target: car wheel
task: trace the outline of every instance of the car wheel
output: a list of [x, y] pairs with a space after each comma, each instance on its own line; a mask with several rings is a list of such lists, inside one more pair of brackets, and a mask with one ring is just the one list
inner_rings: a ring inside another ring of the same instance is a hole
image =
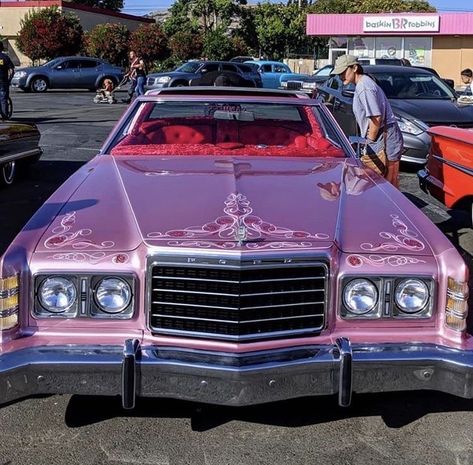
[[38, 93], [46, 92], [48, 88], [48, 84], [45, 78], [39, 77], [32, 79], [30, 86], [31, 91]]
[[176, 83], [171, 86], [172, 87], [187, 87], [187, 84], [181, 81], [180, 81]]
[[15, 161], [11, 161], [7, 163], [0, 166], [0, 184], [5, 185], [11, 185], [14, 181], [16, 173], [16, 165]]

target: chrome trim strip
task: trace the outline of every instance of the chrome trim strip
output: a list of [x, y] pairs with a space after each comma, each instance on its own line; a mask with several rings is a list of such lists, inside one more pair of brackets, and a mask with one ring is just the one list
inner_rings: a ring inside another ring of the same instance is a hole
[[348, 338], [340, 337], [342, 338], [337, 338], [336, 342], [340, 357], [340, 359], [338, 401], [341, 407], [347, 407], [351, 404], [353, 371], [352, 362], [353, 356], [350, 342]]
[[442, 163], [447, 165], [460, 171], [468, 175], [473, 176], [473, 169], [464, 166], [460, 164], [446, 159], [438, 155], [434, 154], [431, 155], [431, 156]]
[[3, 164], [11, 161], [29, 157], [32, 156], [42, 154], [42, 150], [40, 149], [33, 149], [31, 150], [14, 154], [3, 157], [0, 158], [0, 164]]
[[325, 324], [323, 324], [318, 327], [312, 327], [296, 330], [277, 331], [264, 333], [258, 333], [240, 336], [217, 334], [219, 333], [199, 332], [197, 331], [193, 332], [180, 330], [159, 328], [160, 329], [156, 333], [167, 335], [187, 337], [206, 339], [211, 339], [235, 342], [245, 342], [249, 341], [274, 339], [276, 338], [280, 339], [285, 337], [306, 336], [317, 336], [322, 330]]
[[293, 319], [297, 319], [318, 317], [323, 319], [323, 314], [318, 314], [302, 315], [282, 317], [270, 318], [259, 319], [249, 320], [231, 320], [213, 319], [201, 317], [191, 317], [176, 315], [157, 314], [153, 313], [152, 316], [164, 318], [199, 321], [224, 323], [231, 324], [242, 325], [250, 323], [254, 323], [270, 321], [276, 321]]
[[137, 358], [141, 349], [138, 339], [127, 339], [125, 343], [123, 350], [122, 373], [121, 372], [122, 388], [121, 396], [122, 400], [122, 407], [125, 409], [133, 409], [135, 405], [137, 385]]
[[[246, 284], [249, 283], [251, 284], [256, 283], [274, 282], [289, 281], [316, 280], [324, 279], [324, 277], [318, 276], [314, 276], [312, 277], [288, 278], [287, 279], [283, 278], [277, 278], [273, 280], [245, 280], [240, 282]], [[239, 284], [240, 281], [226, 280], [215, 280], [195, 278], [171, 277], [167, 277], [153, 276], [152, 279], [175, 280], [199, 281], [206, 282], [215, 282], [224, 283]]]
[[19, 292], [19, 287], [7, 290], [1, 291], [0, 292], [0, 299], [6, 299], [13, 296], [18, 294]]
[[[199, 291], [191, 291], [176, 289], [157, 288], [153, 288], [152, 291], [163, 292], [178, 293], [187, 294], [210, 295], [220, 296], [235, 297], [251, 297], [273, 295], [280, 295], [295, 294], [315, 292], [323, 292], [323, 289], [309, 289], [305, 290], [285, 291], [281, 291], [258, 293], [241, 293], [237, 294], [209, 292]], [[214, 282], [221, 282], [219, 281], [211, 281]]]
[[179, 303], [164, 301], [152, 301], [152, 304], [167, 305], [183, 307], [189, 307], [204, 308], [228, 310], [251, 310], [260, 309], [277, 308], [290, 307], [310, 305], [319, 304], [323, 304], [323, 301], [311, 301], [299, 303], [281, 304], [264, 306], [232, 307], [228, 306], [228, 307], [217, 306], [196, 304], [183, 303]]

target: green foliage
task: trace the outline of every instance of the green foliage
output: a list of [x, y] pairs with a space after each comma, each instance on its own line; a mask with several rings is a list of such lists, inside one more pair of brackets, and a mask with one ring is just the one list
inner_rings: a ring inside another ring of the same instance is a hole
[[92, 7], [99, 8], [107, 9], [115, 11], [120, 11], [124, 6], [124, 0], [74, 0], [74, 3], [80, 4]]
[[179, 60], [186, 60], [202, 57], [203, 45], [201, 34], [197, 34], [189, 32], [178, 32], [172, 36], [169, 41], [169, 46], [172, 56]]
[[233, 42], [231, 38], [226, 35], [224, 28], [219, 28], [216, 30], [210, 30], [205, 34], [204, 38], [203, 53], [206, 58], [212, 60], [228, 60], [234, 55], [234, 51]]
[[171, 37], [180, 32], [186, 32], [195, 34], [200, 31], [200, 27], [198, 19], [192, 17], [190, 9], [191, 0], [176, 0], [170, 9], [170, 17], [163, 22], [163, 30], [167, 37]]
[[33, 61], [47, 59], [47, 60], [64, 55], [75, 55], [80, 51], [83, 38], [83, 31], [77, 16], [69, 14], [61, 14], [57, 7], [51, 7], [30, 11], [20, 22], [20, 30], [16, 40], [16, 44], [19, 50]]
[[161, 60], [167, 57], [169, 54], [167, 39], [164, 34], [160, 25], [156, 24], [149, 24], [145, 25], [141, 25], [131, 34], [130, 45], [130, 50], [134, 50], [146, 63], [151, 63], [157, 60]]
[[151, 73], [158, 72], [162, 72], [174, 70], [175, 68], [183, 63], [183, 60], [180, 60], [173, 56], [171, 56], [161, 61], [157, 61], [153, 63], [150, 67], [149, 72]]
[[437, 10], [425, 0], [316, 0], [309, 10], [314, 13], [372, 13], [395, 12], [434, 12]]
[[126, 26], [118, 24], [105, 23], [107, 24], [99, 24], [92, 29], [86, 36], [86, 46], [87, 54], [108, 60], [111, 63], [122, 66], [126, 64], [128, 60], [129, 43], [130, 39], [130, 33]]

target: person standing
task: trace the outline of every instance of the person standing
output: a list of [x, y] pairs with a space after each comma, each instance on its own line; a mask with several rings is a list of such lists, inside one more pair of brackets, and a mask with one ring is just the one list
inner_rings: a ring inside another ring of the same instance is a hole
[[466, 85], [465, 94], [469, 95], [473, 95], [473, 71], [469, 68], [462, 70], [461, 73], [461, 78], [462, 82]]
[[344, 85], [352, 83], [356, 85], [353, 100], [353, 112], [362, 136], [367, 139], [367, 148], [377, 154], [384, 150], [387, 157], [387, 169], [385, 177], [390, 183], [399, 189], [399, 166], [403, 148], [403, 138], [389, 102], [381, 88], [369, 77], [365, 75], [362, 67], [354, 55], [343, 55], [337, 58], [332, 74], [339, 75]]
[[0, 40], [0, 115], [1, 119], [7, 119], [8, 112], [8, 108], [9, 92], [10, 82], [13, 76], [14, 72], [14, 66], [11, 60], [8, 55], [4, 51], [4, 45]]
[[137, 96], [144, 95], [144, 88], [146, 76], [146, 69], [144, 61], [137, 55], [135, 51], [130, 51], [129, 54], [130, 65], [128, 73], [126, 74], [131, 80], [130, 89], [129, 87], [128, 96], [129, 96], [128, 101], [132, 101], [131, 100], [135, 92]]

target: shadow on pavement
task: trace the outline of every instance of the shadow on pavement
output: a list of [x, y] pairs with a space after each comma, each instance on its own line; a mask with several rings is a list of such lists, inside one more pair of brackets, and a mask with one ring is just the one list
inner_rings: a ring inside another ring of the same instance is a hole
[[311, 425], [331, 423], [343, 419], [378, 416], [382, 418], [388, 428], [401, 428], [418, 420], [428, 414], [448, 412], [473, 412], [473, 404], [471, 400], [431, 391], [414, 391], [411, 392], [354, 395], [351, 408], [342, 408], [337, 405], [337, 396], [327, 396], [298, 399], [269, 404], [240, 408], [204, 405], [170, 399], [151, 399], [145, 398], [137, 399], [135, 410], [123, 410], [119, 397], [71, 396], [65, 415], [65, 421], [68, 427], [77, 428], [118, 417], [145, 418], [190, 418], [193, 431], [206, 431], [235, 420], [245, 422], [294, 428]]

